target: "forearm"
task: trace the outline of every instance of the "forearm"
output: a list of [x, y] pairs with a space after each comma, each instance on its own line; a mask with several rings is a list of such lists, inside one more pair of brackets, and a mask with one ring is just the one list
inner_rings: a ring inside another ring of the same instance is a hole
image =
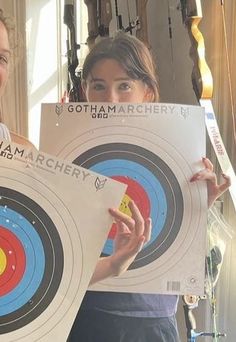
[[128, 253], [119, 252], [119, 251], [107, 257], [100, 258], [97, 264], [94, 272], [90, 281], [89, 285], [93, 285], [95, 283], [107, 278], [112, 277], [118, 276], [125, 272], [128, 268], [135, 258], [136, 254], [137, 256], [137, 251], [133, 251]]
[[112, 261], [112, 256], [113, 258], [112, 254], [111, 256], [100, 258], [97, 264], [94, 272], [91, 278], [89, 285], [93, 285], [93, 284], [102, 280], [106, 278], [111, 277], [116, 275], [115, 272]]

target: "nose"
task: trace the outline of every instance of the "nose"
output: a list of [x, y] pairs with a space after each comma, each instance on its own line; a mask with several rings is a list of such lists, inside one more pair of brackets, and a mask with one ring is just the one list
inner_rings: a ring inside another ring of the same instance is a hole
[[112, 88], [107, 88], [105, 96], [105, 101], [107, 102], [116, 103], [114, 102], [119, 102], [119, 95], [117, 93], [116, 89]]

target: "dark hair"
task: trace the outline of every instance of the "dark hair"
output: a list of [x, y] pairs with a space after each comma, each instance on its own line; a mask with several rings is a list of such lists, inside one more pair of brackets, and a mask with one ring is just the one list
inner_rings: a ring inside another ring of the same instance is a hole
[[91, 50], [85, 59], [83, 66], [82, 79], [86, 81], [94, 65], [99, 61], [103, 59], [115, 59], [125, 70], [129, 77], [136, 80], [142, 80], [153, 92], [153, 101], [157, 102], [159, 100], [158, 81], [157, 83], [156, 68], [152, 56], [146, 45], [136, 37], [120, 32], [114, 37], [107, 37], [98, 42]]

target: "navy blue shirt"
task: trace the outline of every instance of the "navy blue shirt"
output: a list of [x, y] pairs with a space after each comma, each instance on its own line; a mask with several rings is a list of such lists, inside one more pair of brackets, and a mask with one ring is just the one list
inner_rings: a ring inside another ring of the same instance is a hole
[[169, 317], [174, 315], [177, 311], [178, 297], [177, 295], [168, 295], [150, 294], [128, 293], [107, 292], [93, 291], [87, 291], [81, 305], [81, 310], [98, 310], [113, 314], [132, 317]]

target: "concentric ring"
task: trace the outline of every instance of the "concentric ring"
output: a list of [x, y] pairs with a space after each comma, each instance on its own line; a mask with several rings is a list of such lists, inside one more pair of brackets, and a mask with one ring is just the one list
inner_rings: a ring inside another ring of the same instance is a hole
[[[139, 183], [144, 190], [148, 197], [150, 202], [150, 214], [153, 224], [152, 238], [148, 245], [140, 252], [129, 269], [133, 269], [145, 266], [158, 258], [168, 249], [175, 240], [181, 226], [183, 215], [183, 196], [177, 179], [172, 171], [162, 159], [152, 152], [140, 146], [126, 143], [108, 143], [96, 146], [89, 149], [75, 158], [73, 162], [76, 164], [110, 177], [125, 176]], [[104, 249], [104, 255], [108, 254], [109, 246], [109, 240]]]
[[[5, 240], [1, 247], [6, 255], [10, 249], [17, 258], [11, 262], [7, 259], [8, 264], [20, 262], [14, 269], [24, 271], [12, 285], [9, 280], [4, 282], [5, 289], [0, 302], [0, 334], [4, 334], [20, 328], [31, 322], [39, 316], [48, 306], [56, 294], [62, 278], [64, 260], [62, 244], [57, 230], [53, 222], [43, 208], [30, 198], [23, 194], [10, 188], [0, 187], [0, 222], [1, 228], [0, 232], [1, 242]], [[11, 279], [14, 275], [10, 274], [7, 267], [0, 277], [10, 276]], [[25, 259], [21, 259], [19, 252], [23, 248]]]
[[[4, 262], [0, 276], [0, 296], [2, 297], [14, 289], [22, 278], [25, 271], [25, 258], [26, 260], [24, 249], [22, 244], [20, 240], [12, 233], [7, 229], [0, 226], [0, 243], [1, 249], [5, 258], [5, 262]], [[2, 209], [0, 206], [0, 211]]]

